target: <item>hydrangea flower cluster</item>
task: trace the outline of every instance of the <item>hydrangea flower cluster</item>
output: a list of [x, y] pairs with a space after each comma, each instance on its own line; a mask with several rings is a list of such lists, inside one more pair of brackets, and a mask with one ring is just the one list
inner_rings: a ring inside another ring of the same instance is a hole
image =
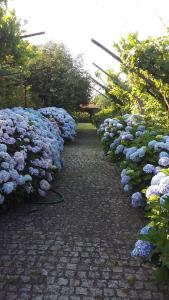
[[[134, 257], [138, 256], [140, 257], [147, 258], [152, 250], [154, 249], [154, 245], [151, 242], [142, 240], [138, 240], [135, 244], [135, 248], [133, 250], [131, 254]], [[142, 235], [146, 235], [150, 232], [148, 231], [153, 227], [152, 226], [148, 226], [148, 225], [144, 227], [140, 230], [140, 234]]]
[[132, 252], [131, 255], [135, 257], [137, 256], [145, 258], [147, 258], [152, 250], [153, 250], [154, 247], [153, 246], [149, 241], [139, 240], [135, 243], [135, 247]]
[[17, 191], [22, 190], [23, 192], [30, 193], [37, 192], [42, 196], [46, 196], [47, 191], [50, 189], [50, 184], [56, 171], [60, 169], [62, 165], [61, 153], [64, 147], [64, 141], [60, 133], [60, 129], [55, 127], [52, 122], [51, 122], [38, 111], [32, 109], [14, 108], [12, 109], [8, 109], [0, 110], [0, 205], [4, 202], [6, 197]]
[[[99, 128], [98, 133], [101, 138], [101, 143], [114, 162], [118, 162], [122, 170], [121, 175], [121, 181], [124, 191], [129, 192], [133, 190], [133, 194], [131, 196], [131, 205], [134, 207], [143, 207], [147, 204], [152, 210], [155, 204], [157, 205], [156, 209], [159, 210], [159, 215], [164, 212], [164, 215], [161, 216], [161, 223], [168, 224], [167, 215], [166, 211], [169, 211], [169, 135], [159, 135], [156, 131], [148, 129], [143, 117], [136, 115], [127, 114], [123, 116], [115, 119], [108, 118], [104, 121]], [[152, 234], [149, 232], [150, 226], [145, 226], [140, 232], [141, 235], [147, 234], [145, 241], [143, 236], [136, 242], [134, 250], [132, 252], [132, 256], [138, 256], [147, 258], [153, 249], [156, 247], [158, 248], [158, 243], [154, 245], [152, 244], [153, 234], [156, 235], [156, 229], [158, 238], [161, 230], [157, 219], [157, 224], [154, 223], [154, 218], [152, 224], [155, 224], [155, 230]], [[161, 255], [165, 255], [165, 253], [161, 253]]]
[[67, 139], [74, 140], [76, 133], [76, 125], [75, 121], [70, 114], [66, 113], [68, 112], [62, 108], [50, 107], [45, 107], [47, 108], [43, 108], [39, 109], [40, 113], [42, 114], [50, 120], [56, 129], [58, 129], [59, 128], [61, 135], [64, 139]]

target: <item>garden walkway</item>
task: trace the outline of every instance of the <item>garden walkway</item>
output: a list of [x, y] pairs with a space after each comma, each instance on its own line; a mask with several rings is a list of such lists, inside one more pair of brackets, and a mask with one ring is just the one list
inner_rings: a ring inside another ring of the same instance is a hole
[[[65, 167], [55, 185], [65, 198], [65, 202], [55, 205], [21, 205], [14, 210], [0, 216], [0, 300], [26, 300], [30, 299], [37, 300], [66, 300], [115, 299], [168, 299], [164, 289], [160, 289], [153, 281], [151, 269], [148, 265], [143, 265], [136, 259], [131, 258], [130, 253], [137, 238], [137, 232], [142, 226], [143, 222], [138, 212], [130, 207], [129, 200], [121, 189], [118, 169], [109, 162], [102, 156], [100, 147], [96, 137], [95, 129], [88, 129], [86, 124], [86, 130], [81, 129], [75, 142], [67, 145], [65, 151]], [[54, 197], [51, 193], [50, 198]]]

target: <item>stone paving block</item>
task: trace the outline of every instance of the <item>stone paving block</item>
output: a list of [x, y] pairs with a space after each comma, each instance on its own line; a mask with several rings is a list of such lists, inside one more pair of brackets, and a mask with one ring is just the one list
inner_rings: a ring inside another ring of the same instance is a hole
[[[0, 215], [0, 300], [118, 300], [122, 299], [145, 300], [169, 300], [168, 288], [158, 286], [154, 281], [150, 264], [142, 264], [141, 260], [132, 258], [130, 254], [137, 238], [137, 233], [143, 225], [143, 215], [130, 207], [130, 199], [123, 191], [121, 186], [119, 169], [101, 155], [101, 148], [97, 139], [95, 130], [82, 130], [78, 135], [75, 141], [66, 145], [64, 154], [65, 166], [56, 180], [53, 184], [53, 188], [64, 194], [64, 202], [56, 205], [33, 206], [32, 204], [20, 204], [15, 210], [11, 210], [6, 214]], [[34, 213], [29, 214], [32, 209], [37, 209]], [[48, 199], [54, 195], [49, 193]]]

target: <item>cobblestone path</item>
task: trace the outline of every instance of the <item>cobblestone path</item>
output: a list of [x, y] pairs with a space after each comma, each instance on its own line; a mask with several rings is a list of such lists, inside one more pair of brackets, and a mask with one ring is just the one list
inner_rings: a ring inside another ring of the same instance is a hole
[[[98, 300], [129, 299], [169, 299], [164, 288], [160, 289], [152, 279], [151, 266], [143, 265], [136, 259], [131, 258], [130, 253], [137, 238], [137, 233], [143, 223], [137, 211], [130, 207], [129, 200], [123, 192], [119, 182], [119, 171], [101, 155], [101, 149], [97, 140], [95, 130], [81, 130], [75, 142], [66, 146], [65, 155], [65, 167], [55, 185], [64, 194], [65, 202], [55, 205], [47, 205], [35, 206], [27, 204], [23, 204], [0, 217], [0, 300], [53, 300], [57, 299], [62, 300], [78, 300], [82, 299], [87, 300], [94, 299]], [[50, 198], [54, 197], [51, 193]]]

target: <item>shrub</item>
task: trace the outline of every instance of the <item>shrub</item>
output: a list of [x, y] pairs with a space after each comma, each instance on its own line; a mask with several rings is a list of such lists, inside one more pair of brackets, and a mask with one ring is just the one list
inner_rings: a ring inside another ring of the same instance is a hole
[[107, 108], [103, 109], [95, 114], [94, 115], [92, 118], [92, 122], [96, 127], [100, 127], [98, 126], [107, 118], [111, 118], [113, 116], [114, 112], [113, 108]]
[[[58, 126], [53, 126], [53, 122], [51, 122], [38, 111], [32, 109], [14, 108], [10, 109], [0, 110], [0, 204], [3, 204], [5, 200], [13, 200], [14, 195], [29, 193], [27, 194], [37, 193], [41, 196], [46, 196], [47, 191], [50, 189], [52, 180], [57, 170], [58, 172], [62, 165], [61, 153], [63, 149], [64, 141], [61, 135], [61, 132]], [[70, 117], [64, 110], [64, 118], [70, 121]], [[67, 131], [72, 128], [68, 126]], [[71, 121], [73, 124], [73, 120], [71, 117]]]
[[139, 241], [135, 244], [135, 248], [132, 253], [133, 256], [140, 256], [146, 258], [150, 258], [155, 265], [156, 269], [156, 277], [160, 282], [168, 280], [169, 276], [169, 256], [168, 252], [169, 242], [169, 171], [169, 135], [153, 130], [150, 121], [148, 126], [143, 117], [138, 115], [131, 115], [127, 114], [116, 119], [110, 118], [105, 119], [98, 130], [102, 145], [106, 154], [110, 156], [121, 168], [121, 182], [125, 192], [134, 192], [131, 197], [131, 205], [134, 207], [144, 207], [148, 213], [145, 214], [149, 219], [149, 224], [141, 230], [139, 237]]
[[58, 129], [59, 126], [59, 128], [61, 136], [65, 139], [68, 139], [73, 140], [75, 136], [76, 130], [76, 125], [75, 121], [70, 114], [67, 113], [66, 110], [62, 109], [63, 108], [49, 107], [45, 107], [47, 108], [43, 108], [39, 109], [40, 112], [51, 121], [55, 128]]
[[90, 114], [87, 112], [77, 111], [79, 112], [74, 112], [73, 115], [75, 119], [79, 122], [86, 123], [90, 123], [91, 121]]

